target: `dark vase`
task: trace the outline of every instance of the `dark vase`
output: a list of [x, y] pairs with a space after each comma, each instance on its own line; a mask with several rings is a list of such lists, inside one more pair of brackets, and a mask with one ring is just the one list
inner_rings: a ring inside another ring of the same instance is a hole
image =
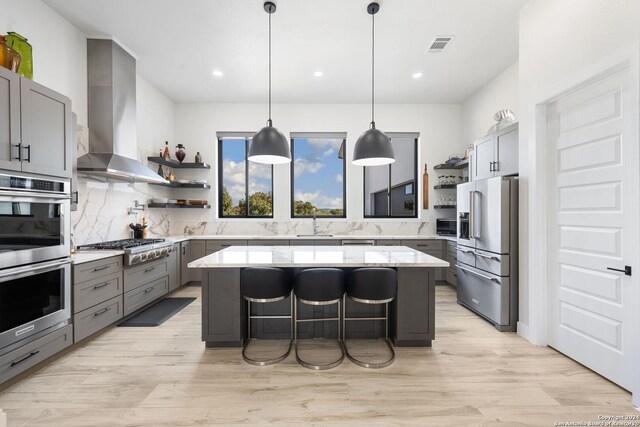
[[184, 150], [185, 149], [184, 145], [180, 144], [179, 143], [176, 147], [176, 152], [175, 154], [177, 159], [181, 164], [186, 156], [186, 154]]

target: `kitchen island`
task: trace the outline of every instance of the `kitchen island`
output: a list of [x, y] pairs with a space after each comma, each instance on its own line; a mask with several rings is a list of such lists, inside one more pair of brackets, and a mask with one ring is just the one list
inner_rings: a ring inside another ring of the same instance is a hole
[[[448, 267], [448, 262], [404, 246], [231, 246], [189, 263], [188, 268], [202, 269], [202, 339], [208, 347], [241, 347], [247, 335], [247, 305], [242, 299], [240, 287], [240, 270], [249, 267], [275, 267], [287, 269], [293, 274], [300, 269], [318, 267], [335, 267], [347, 271], [363, 267], [386, 267], [398, 269], [398, 290], [396, 298], [390, 306], [389, 336], [396, 346], [430, 346], [435, 334], [435, 268]], [[251, 335], [257, 338], [287, 338], [289, 334], [289, 321], [255, 322]], [[361, 321], [346, 336], [350, 338], [370, 338], [384, 336], [381, 322]], [[252, 314], [287, 315], [291, 303], [287, 300], [277, 303], [252, 305]], [[318, 324], [299, 331], [301, 338], [335, 337], [336, 332], [331, 325]], [[379, 316], [383, 307], [359, 304], [347, 299], [347, 310], [353, 314], [365, 317]], [[335, 317], [335, 307], [325, 306], [307, 306], [305, 311], [299, 312], [300, 317]]]

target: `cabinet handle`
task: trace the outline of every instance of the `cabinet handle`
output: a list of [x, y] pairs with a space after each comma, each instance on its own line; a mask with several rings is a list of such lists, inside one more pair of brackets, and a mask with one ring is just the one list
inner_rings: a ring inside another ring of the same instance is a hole
[[104, 282], [104, 283], [97, 285], [96, 285], [92, 288], [95, 290], [102, 288], [111, 284], [111, 282]]
[[494, 172], [500, 171], [499, 170], [499, 163], [500, 162], [496, 161], [492, 163], [494, 163]]
[[99, 311], [94, 313], [94, 316], [99, 316], [109, 311], [110, 311], [111, 307], [107, 307]]
[[143, 271], [146, 272], [144, 273], [149, 272], [155, 269], [155, 267], [150, 267], [148, 268], [147, 268]]
[[182, 247], [182, 254], [185, 255], [186, 255], [186, 247]]
[[21, 359], [17, 360], [18, 361], [11, 362], [10, 367], [14, 367], [24, 362], [34, 356], [38, 354], [39, 354], [40, 351], [38, 350], [31, 352], [27, 355]]
[[25, 161], [30, 163], [31, 161], [31, 146], [30, 144], [23, 148], [25, 148], [27, 152], [27, 158], [26, 156]]
[[92, 270], [95, 272], [96, 272], [104, 270], [109, 268], [111, 266], [109, 265], [105, 265], [103, 266], [97, 267]]
[[22, 161], [22, 144], [13, 144], [12, 146], [17, 148], [18, 150], [18, 156], [16, 157], [12, 157], [12, 160], [15, 160]]
[[78, 204], [79, 202], [79, 191], [74, 191], [72, 194], [71, 204]]
[[154, 287], [151, 287], [149, 288], [144, 291], [144, 293], [148, 293], [154, 290]]

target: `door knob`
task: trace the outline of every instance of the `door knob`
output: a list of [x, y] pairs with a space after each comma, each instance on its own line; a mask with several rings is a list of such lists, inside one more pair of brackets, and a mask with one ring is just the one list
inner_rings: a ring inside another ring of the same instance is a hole
[[615, 268], [607, 267], [607, 270], [609, 270], [623, 273], [628, 276], [631, 276], [632, 274], [632, 267], [630, 266], [625, 266], [624, 270]]

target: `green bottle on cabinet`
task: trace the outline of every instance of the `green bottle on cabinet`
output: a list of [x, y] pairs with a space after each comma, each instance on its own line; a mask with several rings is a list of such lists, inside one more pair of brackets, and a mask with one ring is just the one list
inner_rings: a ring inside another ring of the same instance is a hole
[[18, 68], [17, 73], [29, 79], [33, 79], [33, 69], [32, 48], [25, 38], [19, 34], [14, 32], [9, 32], [6, 38], [6, 44], [15, 50], [20, 55], [21, 59], [20, 64]]

